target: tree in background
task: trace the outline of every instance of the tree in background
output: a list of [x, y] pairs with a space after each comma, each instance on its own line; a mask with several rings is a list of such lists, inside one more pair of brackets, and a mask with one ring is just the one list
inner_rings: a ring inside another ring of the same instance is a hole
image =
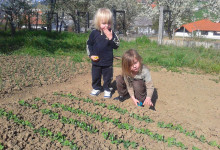
[[159, 14], [159, 10], [160, 6], [164, 6], [165, 11], [164, 14], [164, 28], [166, 32], [167, 32], [170, 39], [171, 39], [173, 35], [173, 31], [178, 27], [187, 22], [190, 22], [194, 12], [195, 8], [194, 2], [191, 0], [157, 0], [157, 5], [154, 9], [155, 17], [153, 18], [158, 18], [154, 20], [158, 23]]
[[[150, 11], [152, 11], [152, 8], [150, 7], [151, 3], [151, 0], [147, 1], [145, 2], [147, 3], [138, 3], [137, 0], [93, 0], [92, 2], [91, 0], [91, 5], [89, 8], [90, 11], [94, 14], [94, 13], [98, 8], [105, 7], [110, 9], [110, 10], [114, 9], [118, 10], [122, 10], [125, 11], [125, 30], [129, 28], [134, 22], [135, 17], [140, 16], [150, 17], [151, 15]], [[123, 16], [119, 15], [117, 15], [117, 24], [120, 28], [120, 25], [123, 21]]]
[[[59, 9], [60, 9], [66, 13], [64, 14], [70, 15], [72, 19], [74, 24], [73, 30], [76, 32], [79, 32], [77, 26], [78, 28], [78, 19], [80, 19], [77, 13], [78, 12], [89, 12], [89, 9], [91, 0], [58, 0]], [[85, 21], [83, 25], [84, 27], [85, 25]], [[85, 19], [85, 15], [84, 13], [84, 17]]]
[[12, 35], [14, 35], [16, 31], [16, 27], [20, 28], [19, 27], [21, 26], [23, 18], [24, 15], [25, 17], [25, 12], [27, 12], [29, 13], [31, 9], [29, 2], [30, 2], [29, 0], [23, 1], [25, 0], [1, 0], [0, 7], [1, 5], [1, 9], [5, 14], [5, 19], [9, 22], [11, 30]]
[[201, 4], [200, 9], [204, 9], [208, 11], [203, 11], [203, 16], [204, 18], [208, 18], [213, 21], [220, 22], [220, 0], [208, 0], [205, 2], [201, 3], [202, 5]]
[[[197, 20], [197, 19], [201, 20], [199, 19], [207, 18], [214, 21], [220, 21], [220, 1], [218, 0], [209, 0], [205, 1], [191, 0], [157, 0], [156, 3], [157, 6], [155, 7], [153, 12], [155, 16], [153, 17], [152, 17], [154, 21], [154, 28], [157, 29], [158, 27], [159, 19], [159, 10], [160, 6], [164, 6], [165, 9], [170, 11], [170, 13], [165, 11], [164, 16], [164, 28], [168, 34], [168, 35], [170, 39], [172, 38], [172, 34], [175, 29], [186, 23], [192, 22]], [[203, 10], [200, 18], [197, 18], [195, 14], [199, 11], [200, 11]]]

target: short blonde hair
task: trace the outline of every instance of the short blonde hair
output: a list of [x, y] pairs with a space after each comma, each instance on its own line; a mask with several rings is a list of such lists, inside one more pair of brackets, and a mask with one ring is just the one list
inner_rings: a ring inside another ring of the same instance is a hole
[[96, 13], [94, 19], [94, 25], [96, 29], [100, 30], [100, 25], [103, 21], [103, 23], [107, 23], [111, 25], [112, 27], [112, 20], [113, 16], [111, 11], [109, 9], [105, 8], [99, 8]]
[[138, 61], [139, 61], [141, 68], [139, 69], [142, 69], [142, 58], [138, 53], [137, 51], [133, 49], [130, 49], [128, 50], [123, 54], [122, 59], [122, 75], [125, 76], [130, 76], [131, 78], [132, 74], [131, 71], [131, 67], [134, 63], [135, 59]]

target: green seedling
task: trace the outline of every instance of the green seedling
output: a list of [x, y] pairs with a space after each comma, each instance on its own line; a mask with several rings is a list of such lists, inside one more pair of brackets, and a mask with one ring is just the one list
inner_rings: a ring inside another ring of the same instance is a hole
[[4, 148], [4, 147], [0, 142], [0, 150], [3, 150]]
[[212, 141], [208, 142], [209, 145], [215, 147], [213, 146], [218, 146], [217, 142], [215, 141]]
[[202, 150], [198, 148], [194, 146], [193, 145], [192, 150]]

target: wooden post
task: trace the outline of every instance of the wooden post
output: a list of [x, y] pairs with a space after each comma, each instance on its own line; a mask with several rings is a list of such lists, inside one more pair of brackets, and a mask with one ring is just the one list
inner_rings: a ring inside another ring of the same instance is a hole
[[80, 33], [80, 14], [77, 10], [77, 32]]
[[89, 17], [89, 12], [86, 13], [87, 17], [87, 28], [91, 27], [90, 26]]
[[117, 26], [116, 19], [116, 11], [114, 7], [113, 9], [113, 31], [116, 31], [116, 24]]
[[158, 44], [162, 45], [160, 44], [162, 44], [163, 36], [163, 22], [164, 24], [163, 19], [163, 12], [164, 6], [161, 6], [160, 9], [159, 23], [159, 27], [158, 36]]

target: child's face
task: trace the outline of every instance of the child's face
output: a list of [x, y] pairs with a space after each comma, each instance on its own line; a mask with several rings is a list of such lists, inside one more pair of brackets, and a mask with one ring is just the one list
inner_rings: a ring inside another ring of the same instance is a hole
[[111, 25], [110, 24], [105, 22], [101, 22], [100, 26], [101, 30], [106, 29], [110, 29], [111, 27]]
[[135, 57], [133, 64], [130, 69], [132, 70], [130, 71], [137, 73], [139, 71], [140, 67], [140, 63]]

